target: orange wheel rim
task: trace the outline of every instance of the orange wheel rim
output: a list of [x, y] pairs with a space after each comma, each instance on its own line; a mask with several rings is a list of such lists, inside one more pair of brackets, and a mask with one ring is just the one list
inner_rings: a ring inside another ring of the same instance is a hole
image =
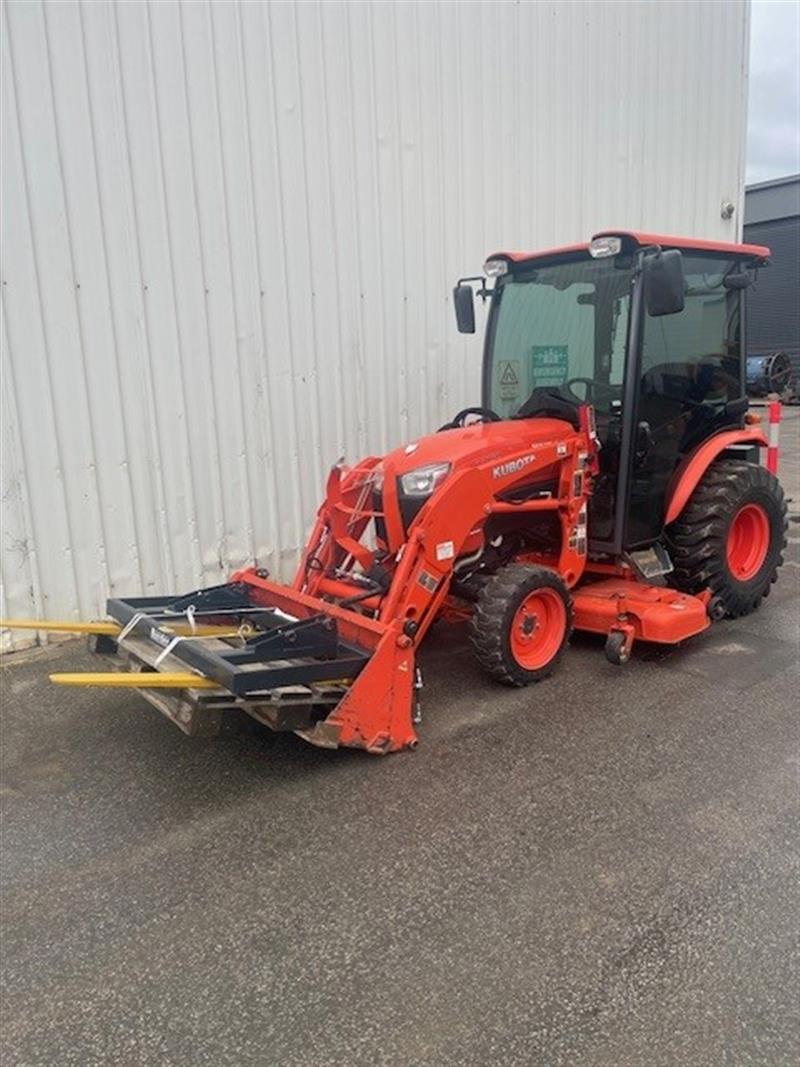
[[770, 537], [769, 517], [762, 506], [757, 504], [746, 504], [735, 514], [728, 533], [726, 547], [726, 557], [728, 568], [733, 577], [740, 581], [747, 581], [753, 578], [761, 568], [765, 560], [769, 549]]
[[529, 594], [520, 605], [514, 615], [510, 636], [510, 648], [513, 656], [519, 666], [526, 670], [537, 670], [547, 665], [559, 651], [566, 631], [566, 608], [560, 595], [554, 589], [540, 588]]

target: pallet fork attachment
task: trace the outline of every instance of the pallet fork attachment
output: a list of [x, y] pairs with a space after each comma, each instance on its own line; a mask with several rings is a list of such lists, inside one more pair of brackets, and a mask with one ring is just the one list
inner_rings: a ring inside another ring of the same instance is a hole
[[[228, 584], [183, 595], [109, 600], [106, 608], [113, 621], [81, 623], [26, 619], [20, 628], [100, 637], [107, 643], [95, 650], [114, 653], [119, 670], [113, 672], [53, 674], [50, 681], [61, 685], [136, 689], [190, 735], [216, 733], [224, 710], [236, 706], [277, 731], [293, 730], [315, 745], [329, 748], [347, 745], [380, 754], [417, 745], [411, 715], [414, 663], [412, 643], [398, 628], [272, 582], [252, 570], [235, 575]], [[0, 621], [3, 627], [16, 627], [17, 620]]]

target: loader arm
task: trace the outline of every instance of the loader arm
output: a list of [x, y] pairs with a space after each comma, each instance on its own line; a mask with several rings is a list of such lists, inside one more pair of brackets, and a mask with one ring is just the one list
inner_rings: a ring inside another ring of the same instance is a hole
[[[146, 698], [190, 734], [207, 733], [225, 708], [237, 707], [275, 729], [292, 730], [320, 747], [351, 746], [382, 754], [417, 745], [412, 696], [421, 683], [414, 653], [440, 612], [459, 620], [470, 613], [450, 591], [457, 568], [482, 556], [491, 524], [500, 520], [506, 528], [524, 528], [538, 516], [552, 515], [559, 536], [538, 561], [560, 571], [570, 587], [579, 581], [586, 563], [586, 505], [597, 461], [590, 409], [583, 407], [578, 429], [560, 420], [547, 419], [484, 427], [457, 427], [379, 459], [371, 457], [351, 469], [334, 466], [292, 586], [281, 585], [257, 567], [238, 571], [225, 585], [181, 595], [110, 599], [106, 638], [119, 666], [131, 672], [124, 683], [119, 675], [105, 676], [109, 685], [135, 684]], [[427, 498], [410, 503], [401, 492], [409, 466], [440, 450], [449, 456], [446, 476]], [[61, 684], [80, 684], [79, 676], [54, 677]], [[92, 674], [85, 684], [105, 684], [103, 675]]]

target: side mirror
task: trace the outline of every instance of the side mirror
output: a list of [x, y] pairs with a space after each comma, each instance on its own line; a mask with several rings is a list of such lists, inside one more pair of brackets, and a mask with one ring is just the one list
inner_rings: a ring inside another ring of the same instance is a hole
[[674, 314], [683, 310], [685, 305], [683, 264], [681, 252], [677, 250], [666, 250], [645, 255], [643, 264], [644, 297], [647, 314], [654, 317]]
[[453, 291], [453, 297], [457, 326], [459, 333], [475, 333], [475, 322], [474, 299], [473, 291], [470, 285], [458, 284]]

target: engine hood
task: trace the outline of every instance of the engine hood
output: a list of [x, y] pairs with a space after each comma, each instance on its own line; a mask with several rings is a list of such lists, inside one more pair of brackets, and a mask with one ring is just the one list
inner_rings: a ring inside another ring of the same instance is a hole
[[519, 454], [541, 446], [549, 442], [557, 442], [574, 435], [574, 428], [564, 420], [546, 417], [538, 417], [530, 419], [508, 420], [492, 423], [477, 423], [466, 427], [442, 431], [428, 435], [386, 454], [383, 461], [384, 468], [400, 475], [430, 464], [450, 462], [454, 471], [479, 464], [511, 460]]

